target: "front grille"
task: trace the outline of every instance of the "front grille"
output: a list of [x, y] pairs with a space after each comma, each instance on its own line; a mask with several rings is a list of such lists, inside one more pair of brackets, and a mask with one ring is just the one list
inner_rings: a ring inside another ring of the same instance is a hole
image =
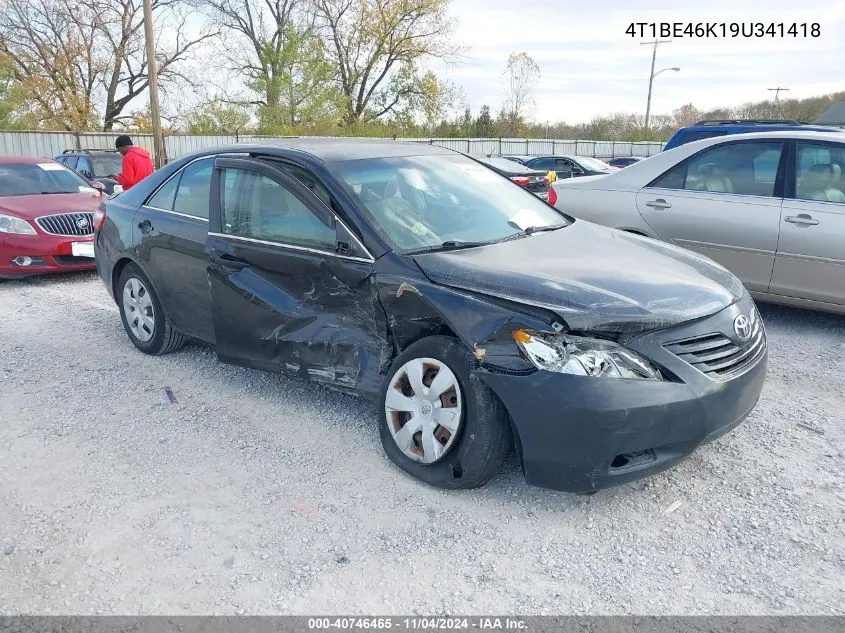
[[761, 319], [756, 310], [751, 313], [754, 320], [752, 334], [748, 341], [738, 344], [723, 334], [713, 333], [664, 344], [667, 350], [705, 374], [715, 379], [727, 379], [740, 374], [757, 362], [764, 353], [766, 348], [765, 334]]
[[38, 226], [47, 233], [55, 235], [68, 236], [88, 236], [93, 235], [93, 213], [84, 212], [82, 213], [72, 213], [43, 216], [36, 219]]

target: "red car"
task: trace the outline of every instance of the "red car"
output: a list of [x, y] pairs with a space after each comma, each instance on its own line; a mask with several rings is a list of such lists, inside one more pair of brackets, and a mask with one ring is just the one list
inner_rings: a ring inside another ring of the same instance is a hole
[[101, 193], [96, 185], [51, 159], [30, 157], [0, 157], [0, 278], [16, 278], [37, 274], [94, 269], [93, 234], [93, 216], [101, 201]]

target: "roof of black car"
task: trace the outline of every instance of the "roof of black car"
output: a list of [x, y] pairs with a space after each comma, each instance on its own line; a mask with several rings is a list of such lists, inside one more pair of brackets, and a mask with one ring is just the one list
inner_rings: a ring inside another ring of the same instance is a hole
[[214, 149], [213, 153], [242, 153], [240, 152], [273, 154], [281, 150], [292, 150], [306, 153], [325, 163], [353, 160], [421, 155], [434, 155], [455, 154], [452, 150], [426, 143], [416, 143], [396, 141], [389, 139], [380, 139], [298, 137], [262, 140], [257, 142], [246, 142]]

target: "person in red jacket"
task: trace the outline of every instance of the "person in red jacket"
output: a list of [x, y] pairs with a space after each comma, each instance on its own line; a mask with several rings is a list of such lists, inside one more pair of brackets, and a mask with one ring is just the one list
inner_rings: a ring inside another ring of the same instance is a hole
[[111, 177], [126, 190], [130, 189], [144, 178], [153, 173], [154, 167], [149, 152], [142, 148], [134, 146], [131, 139], [128, 135], [119, 135], [116, 140], [115, 145], [119, 153], [123, 156], [122, 163], [122, 173], [119, 175], [112, 175]]

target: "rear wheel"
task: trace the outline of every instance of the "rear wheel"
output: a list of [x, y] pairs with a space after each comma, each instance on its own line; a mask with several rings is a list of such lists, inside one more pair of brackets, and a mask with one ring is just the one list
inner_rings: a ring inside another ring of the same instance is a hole
[[462, 343], [454, 338], [437, 336], [424, 339], [413, 344], [395, 359], [382, 389], [380, 400], [384, 414], [380, 427], [382, 444], [389, 458], [403, 470], [429, 484], [448, 489], [471, 488], [483, 485], [498, 472], [512, 448], [512, 436], [506, 411], [494, 393], [471, 372], [477, 365], [476, 359]]
[[177, 350], [184, 345], [186, 338], [174, 329], [148, 279], [136, 264], [128, 264], [121, 273], [118, 283], [118, 303], [124, 328], [131, 341], [139, 350], [151, 355], [161, 355]]

